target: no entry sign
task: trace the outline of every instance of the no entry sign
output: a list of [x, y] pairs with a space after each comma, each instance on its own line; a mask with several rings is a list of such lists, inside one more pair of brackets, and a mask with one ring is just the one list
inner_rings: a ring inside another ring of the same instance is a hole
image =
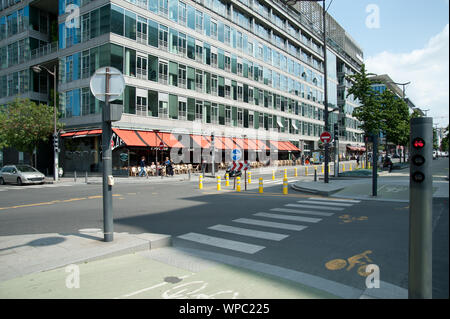
[[320, 135], [320, 140], [324, 143], [330, 143], [332, 138], [330, 133], [326, 131], [324, 132]]

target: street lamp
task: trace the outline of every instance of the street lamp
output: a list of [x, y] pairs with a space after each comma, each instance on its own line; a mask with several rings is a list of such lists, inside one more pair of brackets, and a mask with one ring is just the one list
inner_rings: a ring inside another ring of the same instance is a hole
[[58, 138], [57, 125], [57, 89], [56, 91], [57, 85], [57, 76], [56, 78], [57, 71], [56, 69], [57, 67], [55, 63], [54, 67], [53, 72], [41, 65], [38, 65], [32, 66], [32, 70], [36, 73], [40, 73], [44, 68], [54, 79], [54, 135], [53, 133], [54, 140], [54, 144], [53, 142], [54, 148], [54, 181], [58, 181], [59, 174], [58, 161], [58, 150], [55, 140], [56, 142]]
[[387, 83], [390, 83], [398, 85], [402, 85], [402, 97], [404, 101], [405, 98], [405, 86], [411, 83], [410, 81], [405, 83], [399, 83], [391, 81]]
[[[323, 28], [323, 45], [324, 67], [324, 114], [325, 130], [328, 131], [329, 129], [329, 118], [328, 103], [328, 99], [327, 92], [328, 94], [327, 71], [327, 56], [326, 33], [326, 11], [325, 0], [280, 0], [286, 4], [293, 6], [295, 3], [303, 1], [316, 2], [322, 2]], [[329, 183], [329, 169], [328, 165], [329, 161], [328, 157], [329, 155], [329, 146], [326, 142], [324, 146], [325, 150], [324, 177], [324, 183]]]

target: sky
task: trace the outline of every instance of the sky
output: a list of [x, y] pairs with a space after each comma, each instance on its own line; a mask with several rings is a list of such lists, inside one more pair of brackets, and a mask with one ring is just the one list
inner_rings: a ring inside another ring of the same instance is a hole
[[328, 11], [339, 24], [344, 28], [363, 50], [366, 67], [369, 72], [377, 74], [388, 74], [393, 81], [400, 83], [412, 82], [405, 88], [406, 97], [410, 98], [415, 105], [423, 110], [428, 110], [427, 115], [433, 117], [434, 126], [447, 126], [449, 122], [449, 0], [325, 0]]

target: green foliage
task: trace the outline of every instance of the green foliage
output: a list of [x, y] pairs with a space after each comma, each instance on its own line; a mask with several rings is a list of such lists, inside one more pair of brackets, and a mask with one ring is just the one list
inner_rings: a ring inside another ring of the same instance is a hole
[[410, 122], [409, 124], [410, 117], [408, 107], [404, 100], [401, 99], [388, 90], [383, 92], [380, 98], [383, 121], [382, 131], [386, 134], [388, 140], [397, 145], [407, 145], [410, 131]]
[[[19, 151], [25, 152], [32, 154], [36, 146], [41, 142], [46, 142], [51, 137], [54, 130], [54, 108], [43, 104], [38, 105], [28, 99], [23, 99], [17, 98], [0, 111], [0, 147], [13, 147]], [[62, 124], [57, 122], [57, 129], [62, 128]]]
[[447, 126], [445, 130], [446, 135], [442, 138], [440, 147], [441, 149], [441, 151], [449, 151], [449, 126]]
[[360, 72], [353, 75], [347, 76], [347, 79], [352, 82], [352, 86], [348, 91], [348, 96], [352, 95], [360, 101], [361, 106], [355, 108], [352, 115], [362, 122], [361, 128], [365, 133], [367, 135], [378, 132], [382, 129], [382, 117], [380, 111], [380, 102], [376, 92], [372, 89], [371, 85], [374, 84], [367, 76], [371, 75], [366, 72], [365, 65], [363, 64]]

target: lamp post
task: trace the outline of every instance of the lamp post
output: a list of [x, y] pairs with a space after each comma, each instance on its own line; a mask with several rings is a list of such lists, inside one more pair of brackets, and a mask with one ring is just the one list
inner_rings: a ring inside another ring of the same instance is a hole
[[[326, 33], [326, 13], [325, 0], [280, 0], [288, 5], [293, 5], [298, 2], [302, 1], [317, 2], [322, 2], [322, 16], [323, 28], [323, 45], [324, 67], [324, 114], [325, 130], [329, 131], [328, 97], [327, 95], [328, 91], [327, 74], [327, 56]], [[329, 160], [329, 143], [325, 143], [324, 148], [325, 152], [324, 175], [324, 183], [329, 183], [329, 170], [328, 166]]]
[[401, 85], [402, 87], [402, 97], [404, 101], [405, 99], [405, 86], [411, 83], [410, 81], [405, 83], [399, 83], [391, 81], [387, 83], [397, 84], [395, 85]]
[[54, 133], [53, 135], [54, 141], [53, 145], [54, 149], [54, 181], [57, 182], [58, 180], [59, 175], [59, 170], [57, 141], [58, 140], [57, 123], [57, 105], [56, 107], [57, 101], [57, 80], [56, 76], [57, 72], [57, 66], [55, 63], [53, 70], [53, 72], [51, 71], [47, 68], [41, 65], [37, 65], [32, 67], [32, 70], [36, 73], [40, 73], [44, 68], [54, 79]]

